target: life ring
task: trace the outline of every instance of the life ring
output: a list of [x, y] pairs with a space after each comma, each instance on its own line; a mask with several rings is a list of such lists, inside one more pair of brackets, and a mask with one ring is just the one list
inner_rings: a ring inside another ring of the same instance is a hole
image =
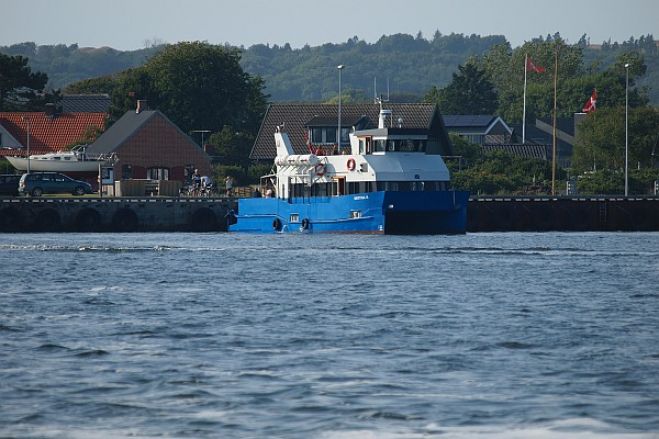
[[325, 166], [323, 163], [319, 163], [315, 165], [314, 169], [315, 173], [317, 176], [322, 177], [325, 173]]
[[301, 225], [301, 230], [308, 230], [310, 225], [310, 223], [309, 219], [306, 218], [302, 220]]
[[347, 160], [347, 166], [348, 170], [352, 171], [355, 169], [356, 165], [355, 159], [351, 158]]
[[279, 218], [275, 218], [272, 223], [272, 226], [275, 231], [280, 231], [282, 228], [282, 224], [280, 219]]

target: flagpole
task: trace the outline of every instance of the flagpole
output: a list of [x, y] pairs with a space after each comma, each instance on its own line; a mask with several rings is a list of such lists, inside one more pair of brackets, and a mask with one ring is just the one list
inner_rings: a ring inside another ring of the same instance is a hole
[[528, 53], [525, 54], [524, 71], [524, 78], [523, 101], [523, 113], [522, 136], [522, 144], [525, 144], [525, 125], [526, 103], [526, 91], [527, 83], [528, 57]]
[[553, 124], [552, 161], [552, 196], [555, 196], [555, 188], [557, 156], [557, 128], [556, 124], [557, 118], [557, 89], [558, 67], [558, 60], [559, 46], [557, 42], [555, 53], [555, 59], [554, 82], [554, 96], [553, 119]]

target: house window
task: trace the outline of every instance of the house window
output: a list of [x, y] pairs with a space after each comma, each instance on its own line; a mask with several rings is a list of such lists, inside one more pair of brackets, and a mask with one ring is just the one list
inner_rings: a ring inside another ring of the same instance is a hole
[[312, 143], [318, 144], [319, 143], [323, 143], [323, 129], [321, 128], [312, 128], [311, 132], [312, 136]]
[[132, 179], [133, 177], [133, 170], [132, 165], [123, 165], [122, 168], [122, 174], [121, 172], [122, 179]]
[[484, 136], [482, 135], [473, 134], [471, 135], [467, 135], [466, 138], [469, 142], [475, 144], [479, 144], [479, 145], [483, 144]]
[[350, 128], [348, 127], [342, 127], [341, 130], [341, 143], [348, 143], [349, 141], [349, 136]]
[[152, 167], [154, 168], [149, 168], [147, 174], [147, 178], [153, 180], [168, 180], [169, 178], [169, 169], [167, 168], [162, 168]]
[[336, 143], [336, 129], [331, 128], [327, 128], [325, 131], [325, 143]]
[[292, 223], [296, 223], [300, 222], [299, 218], [299, 214], [292, 214], [291, 213], [289, 222]]

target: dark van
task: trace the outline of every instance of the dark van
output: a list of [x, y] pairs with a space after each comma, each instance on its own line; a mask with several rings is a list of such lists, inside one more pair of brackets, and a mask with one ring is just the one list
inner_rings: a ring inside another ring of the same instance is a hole
[[14, 196], [18, 195], [19, 181], [22, 175], [18, 174], [0, 174], [0, 195], [7, 195]]

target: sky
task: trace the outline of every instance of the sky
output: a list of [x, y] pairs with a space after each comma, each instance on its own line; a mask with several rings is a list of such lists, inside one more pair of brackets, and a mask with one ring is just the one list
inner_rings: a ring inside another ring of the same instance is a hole
[[504, 35], [514, 48], [535, 37], [559, 32], [570, 43], [576, 43], [585, 32], [594, 45], [607, 40], [619, 42], [650, 33], [659, 40], [659, 0], [499, 0], [337, 0], [331, 1], [293, 0], [113, 0], [109, 2], [96, 0], [0, 0], [0, 47], [28, 41], [41, 45], [77, 43], [81, 47], [111, 47], [121, 50], [141, 49], [157, 42], [202, 41], [248, 47], [254, 44], [289, 44], [294, 48], [332, 43], [342, 43], [355, 36], [369, 43], [375, 42], [383, 35], [402, 33], [415, 35], [420, 31], [429, 40], [438, 29], [443, 34]]

